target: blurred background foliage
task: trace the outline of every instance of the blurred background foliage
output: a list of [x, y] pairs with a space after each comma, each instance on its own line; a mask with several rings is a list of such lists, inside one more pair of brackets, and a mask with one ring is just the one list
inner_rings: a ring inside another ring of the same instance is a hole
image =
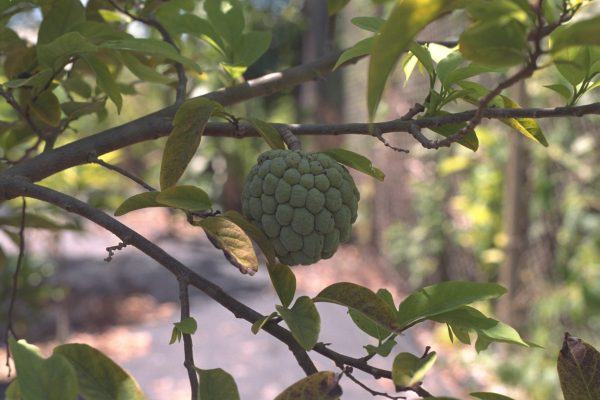
[[[502, 282], [502, 268], [515, 270], [508, 320], [525, 336], [545, 349], [508, 348], [478, 354], [477, 363], [488, 365], [508, 387], [518, 387], [532, 399], [556, 399], [560, 392], [554, 364], [564, 331], [568, 331], [600, 346], [600, 186], [598, 121], [592, 117], [579, 120], [566, 118], [539, 121], [551, 145], [547, 149], [518, 137], [517, 146], [509, 141], [518, 135], [499, 123], [486, 123], [476, 131], [481, 144], [477, 153], [460, 146], [434, 151], [422, 150], [401, 135], [387, 137], [394, 144], [411, 150], [410, 155], [397, 154], [371, 138], [302, 138], [306, 148], [347, 146], [366, 155], [388, 175], [383, 185], [357, 176], [362, 195], [361, 212], [353, 244], [380, 250], [413, 289], [443, 280], [460, 279]], [[189, 74], [191, 95], [197, 95], [314, 59], [334, 48], [345, 48], [366, 35], [348, 22], [356, 15], [385, 15], [383, 5], [374, 6], [370, 0], [353, 0], [335, 19], [319, 15], [329, 23], [327, 30], [317, 25], [314, 15], [324, 10], [317, 0], [253, 0], [244, 3], [247, 27], [272, 32], [270, 49], [240, 77], [233, 78], [218, 67], [219, 55], [211, 46], [186, 34], [177, 39], [184, 54], [201, 64], [203, 71]], [[325, 82], [312, 83], [290, 91], [250, 101], [230, 108], [231, 114], [278, 122], [324, 122], [365, 121], [366, 63], [340, 70]], [[239, 194], [244, 175], [266, 145], [258, 139], [245, 140], [204, 138], [201, 149], [182, 180], [201, 186], [210, 194], [217, 209], [239, 209]], [[57, 140], [58, 146], [160, 109], [173, 102], [173, 84], [142, 82], [115, 60], [108, 60], [123, 91], [123, 107], [119, 114], [113, 102], [74, 121]], [[122, 200], [143, 190], [120, 176], [95, 164], [69, 169], [46, 179], [42, 184], [59, 188], [111, 213]], [[158, 187], [159, 162], [164, 138], [112, 152], [101, 159], [124, 168]], [[48, 262], [27, 259], [18, 297], [32, 310], [64, 296], [60, 289], [42, 284], [54, 269]], [[416, 72], [407, 84], [401, 71], [393, 76], [381, 110], [382, 117], [396, 118], [417, 102], [422, 102], [428, 86], [422, 72]], [[564, 104], [564, 99], [542, 86], [563, 79], [555, 68], [545, 68], [531, 78], [516, 96], [529, 106], [552, 107]], [[34, 2], [24, 2], [32, 10], [15, 15], [7, 23], [24, 40], [34, 42], [41, 16]], [[5, 158], [16, 159], [31, 145], [34, 138], [0, 126], [0, 144]], [[160, 37], [146, 27], [119, 14], [102, 13], [119, 30], [125, 30], [139, 37]], [[461, 27], [451, 18], [422, 33], [425, 39], [452, 38]], [[2, 255], [0, 269], [1, 293], [8, 293], [14, 258]], [[30, 200], [31, 211], [60, 226], [74, 221], [55, 221], [54, 210]], [[515, 203], [520, 220], [516, 231], [507, 232], [507, 203]], [[8, 227], [1, 244], [7, 253], [14, 252], [17, 232]], [[0, 208], [0, 218], [16, 218], [20, 208], [19, 199]], [[11, 121], [16, 115], [7, 102], [0, 102], [0, 121]], [[81, 101], [76, 92], [62, 87], [53, 91], [63, 102], [70, 96]], [[90, 75], [76, 81], [86, 91], [93, 89]], [[507, 173], [516, 156], [522, 167], [517, 175]], [[172, 0], [188, 10], [198, 7], [195, 1]], [[585, 95], [578, 103], [598, 101], [598, 91]], [[88, 0], [87, 8], [106, 6], [102, 1]], [[164, 75], [174, 77], [174, 71], [163, 65]], [[0, 79], [7, 80], [5, 60]], [[94, 101], [105, 102], [107, 97], [97, 94]], [[507, 196], [510, 181], [517, 190]], [[135, 8], [135, 1], [122, 2]], [[510, 238], [518, 231], [517, 243]], [[465, 365], [474, 360], [465, 357]]]

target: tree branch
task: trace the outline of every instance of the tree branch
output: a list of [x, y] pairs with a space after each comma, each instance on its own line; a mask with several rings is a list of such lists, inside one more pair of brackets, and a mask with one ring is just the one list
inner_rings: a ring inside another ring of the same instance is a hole
[[[198, 397], [198, 379], [195, 367], [193, 355], [193, 343], [191, 334], [183, 333], [184, 351], [184, 365], [187, 369], [191, 390], [191, 399], [196, 400]], [[179, 296], [181, 311], [181, 322], [190, 317], [190, 307], [188, 287], [187, 283], [179, 279]]]

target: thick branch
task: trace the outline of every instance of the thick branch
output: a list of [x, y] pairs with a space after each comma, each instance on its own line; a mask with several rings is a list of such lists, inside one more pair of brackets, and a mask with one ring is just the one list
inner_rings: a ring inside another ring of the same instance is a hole
[[[229, 295], [220, 287], [188, 268], [155, 244], [102, 211], [98, 210], [79, 200], [49, 188], [36, 185], [20, 177], [0, 177], [0, 200], [20, 196], [35, 198], [57, 206], [69, 212], [77, 214], [93, 222], [111, 232], [120, 238], [122, 242], [136, 247], [170, 271], [180, 282], [188, 284], [202, 291], [237, 317], [253, 323], [264, 316]], [[307, 375], [318, 371], [309, 356], [299, 345], [288, 330], [276, 324], [268, 323], [263, 329], [288, 346]]]

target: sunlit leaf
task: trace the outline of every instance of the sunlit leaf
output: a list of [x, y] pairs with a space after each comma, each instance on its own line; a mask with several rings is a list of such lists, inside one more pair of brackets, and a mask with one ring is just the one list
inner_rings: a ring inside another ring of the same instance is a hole
[[214, 400], [218, 399], [239, 400], [240, 398], [238, 389], [234, 379], [229, 373], [220, 368], [212, 369], [202, 369], [196, 368], [199, 380], [198, 395], [198, 400]]
[[278, 305], [275, 307], [288, 326], [293, 336], [305, 350], [311, 350], [318, 340], [320, 329], [320, 316], [312, 300], [306, 296], [300, 296], [290, 309]]
[[79, 385], [80, 394], [88, 400], [143, 400], [145, 397], [135, 379], [108, 357], [97, 349], [85, 344], [65, 344], [55, 348], [54, 352], [65, 357], [75, 368]]
[[226, 258], [244, 274], [253, 275], [258, 269], [258, 262], [251, 240], [244, 231], [239, 226], [227, 219], [222, 217], [209, 217], [199, 222], [195, 223], [195, 225], [202, 227], [205, 231], [209, 239], [215, 247], [222, 250]]
[[571, 90], [570, 88], [565, 85], [559, 84], [553, 84], [551, 85], [544, 85], [544, 88], [545, 87], [552, 90], [560, 95], [567, 100], [570, 100], [572, 95]]
[[181, 333], [186, 334], [190, 334], [190, 335], [195, 333], [197, 329], [197, 323], [195, 319], [191, 317], [189, 317], [179, 322], [174, 323], [174, 325]]
[[419, 382], [423, 379], [427, 372], [433, 365], [437, 357], [436, 352], [429, 352], [425, 357], [420, 358], [410, 353], [404, 353], [406, 352], [397, 354], [394, 360], [392, 370], [392, 378], [395, 385], [404, 387], [411, 386]]
[[205, 127], [209, 119], [215, 111], [221, 109], [221, 105], [208, 99], [202, 98], [196, 98], [187, 101], [181, 105], [176, 114], [173, 121], [173, 128], [167, 140], [163, 154], [160, 175], [160, 185], [163, 190], [176, 184], [191, 160], [195, 154], [198, 147]]
[[594, 347], [580, 339], [566, 333], [564, 339], [563, 344], [558, 356], [557, 366], [561, 387], [565, 400], [595, 400], [600, 398], [600, 370], [598, 367], [600, 364], [600, 354]]
[[[502, 119], [502, 122], [512, 127], [525, 136], [547, 147], [548, 143], [536, 119], [532, 118], [510, 118], [508, 119]], [[518, 104], [506, 96], [501, 96], [505, 108], [520, 108], [519, 104]]]
[[368, 108], [370, 119], [373, 119], [388, 77], [402, 53], [406, 51], [417, 33], [434, 20], [444, 13], [460, 6], [465, 2], [459, 0], [397, 0], [395, 5], [388, 19], [381, 29], [381, 33], [374, 42], [368, 72]]
[[559, 28], [555, 31], [552, 37], [552, 44], [551, 51], [556, 52], [562, 49], [573, 46], [600, 46], [600, 16], [599, 16], [575, 22]]
[[338, 148], [334, 149], [330, 149], [322, 150], [321, 152], [331, 157], [340, 163], [364, 173], [381, 181], [385, 179], [385, 174], [378, 168], [372, 165], [372, 162], [367, 158], [357, 153], [345, 149]]
[[453, 310], [472, 303], [478, 301], [496, 298], [506, 293], [506, 289], [499, 285], [491, 283], [482, 283], [453, 281], [449, 281], [419, 289], [400, 303], [399, 310], [399, 323], [404, 329], [418, 321], [427, 318]]
[[338, 400], [342, 394], [342, 390], [338, 383], [341, 376], [331, 371], [321, 371], [304, 378], [294, 383], [277, 396], [274, 400]]
[[397, 322], [397, 317], [393, 309], [387, 303], [387, 302], [367, 288], [353, 283], [343, 282], [338, 282], [327, 287], [320, 292], [314, 299], [315, 302], [328, 302], [342, 305], [359, 312], [383, 328], [393, 331], [397, 331], [400, 327]]

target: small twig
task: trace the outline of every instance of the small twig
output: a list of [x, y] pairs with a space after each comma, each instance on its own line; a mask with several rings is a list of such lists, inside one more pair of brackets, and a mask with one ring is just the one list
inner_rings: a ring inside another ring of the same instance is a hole
[[399, 118], [399, 120], [406, 121], [411, 120], [417, 115], [425, 110], [425, 108], [423, 105], [419, 103], [415, 103], [415, 105], [408, 110], [406, 114]]
[[7, 317], [5, 337], [6, 351], [6, 365], [8, 369], [8, 376], [10, 377], [11, 373], [10, 358], [11, 357], [9, 343], [9, 335], [11, 334], [16, 338], [18, 337], [12, 328], [14, 306], [17, 298], [18, 280], [20, 271], [22, 267], [25, 250], [25, 236], [26, 214], [26, 198], [22, 196], [21, 216], [19, 234], [19, 251], [15, 270], [13, 276], [12, 283], [12, 287]]
[[276, 127], [277, 128], [283, 140], [286, 144], [290, 150], [301, 150], [301, 142], [297, 137], [286, 125], [281, 125]]
[[[187, 369], [191, 390], [191, 399], [194, 400], [198, 399], [198, 378], [196, 373], [193, 355], [193, 345], [192, 338], [190, 334], [183, 333], [184, 351], [184, 365]], [[190, 307], [188, 285], [185, 281], [178, 279], [179, 287], [179, 296], [181, 311], [181, 322], [190, 317]]]
[[119, 245], [106, 247], [106, 251], [107, 250], [109, 254], [108, 257], [105, 258], [104, 261], [109, 262], [111, 261], [116, 251], [122, 250], [123, 248], [127, 247], [127, 244], [123, 242], [121, 242], [118, 244]]
[[110, 164], [100, 159], [94, 154], [90, 154], [89, 159], [88, 157], [89, 162], [97, 164], [103, 167], [116, 172], [126, 177], [135, 182], [141, 186], [145, 189], [151, 192], [157, 190], [149, 185], [140, 178], [121, 168]]
[[367, 386], [352, 375], [353, 368], [347, 365], [343, 370], [343, 374], [362, 388], [368, 392], [373, 396], [380, 396], [388, 398], [394, 400], [406, 399], [406, 396], [395, 396], [388, 394], [384, 392], [380, 392], [372, 389]]

